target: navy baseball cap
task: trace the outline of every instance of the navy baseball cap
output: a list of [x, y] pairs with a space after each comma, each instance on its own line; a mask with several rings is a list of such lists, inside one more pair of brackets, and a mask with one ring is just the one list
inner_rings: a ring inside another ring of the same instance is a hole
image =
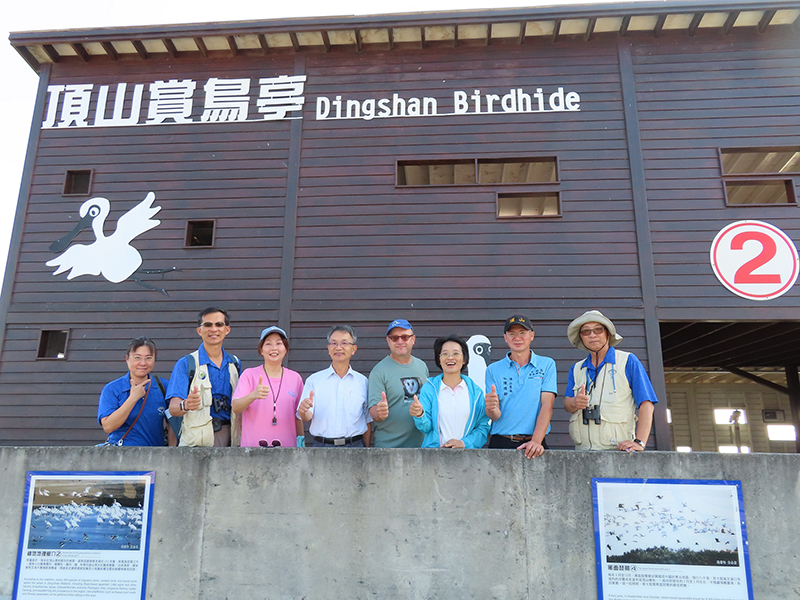
[[396, 319], [390, 323], [387, 329], [386, 334], [387, 336], [393, 328], [411, 329], [413, 332], [413, 328], [409, 321], [405, 319]]
[[508, 331], [513, 325], [519, 325], [529, 331], [533, 331], [528, 318], [522, 315], [517, 314], [508, 318], [505, 323], [504, 329], [504, 333]]

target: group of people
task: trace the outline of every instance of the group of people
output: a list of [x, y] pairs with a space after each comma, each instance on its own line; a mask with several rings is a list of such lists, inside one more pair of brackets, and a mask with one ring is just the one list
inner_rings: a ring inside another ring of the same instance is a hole
[[[545, 453], [557, 391], [556, 361], [536, 354], [530, 349], [535, 335], [528, 317], [515, 314], [504, 322], [504, 339], [509, 349], [505, 357], [487, 367], [483, 387], [465, 375], [470, 359], [467, 343], [455, 334], [435, 340], [433, 360], [442, 373], [431, 378], [426, 363], [412, 354], [416, 339], [412, 324], [403, 318], [392, 321], [385, 330], [389, 354], [371, 370], [368, 379], [349, 365], [357, 349], [357, 335], [350, 325], [333, 325], [326, 339], [331, 366], [306, 378], [282, 365], [291, 345], [285, 330], [273, 325], [262, 330], [257, 347], [264, 364], [243, 370], [239, 358], [225, 351], [223, 343], [230, 330], [230, 318], [225, 310], [212, 306], [198, 313], [197, 332], [203, 341], [198, 349], [178, 360], [168, 381], [153, 374], [157, 348], [150, 338], [136, 338], [130, 343], [125, 357], [129, 373], [107, 384], [101, 393], [97, 415], [111, 445], [289, 447], [306, 445], [305, 422], [314, 447], [449, 448], [484, 448], [517, 449], [532, 459]], [[644, 451], [651, 429], [656, 396], [643, 365], [635, 355], [614, 348], [622, 338], [611, 320], [597, 310], [586, 312], [568, 325], [567, 337], [573, 345], [589, 354], [570, 368], [563, 406], [571, 414], [569, 433], [578, 450]]]

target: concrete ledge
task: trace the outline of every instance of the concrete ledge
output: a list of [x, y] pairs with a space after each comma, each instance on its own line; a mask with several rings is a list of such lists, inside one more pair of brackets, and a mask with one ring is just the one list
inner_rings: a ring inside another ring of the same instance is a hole
[[591, 486], [591, 477], [735, 479], [742, 481], [755, 598], [777, 600], [800, 596], [800, 456], [784, 454], [723, 455], [714, 453], [685, 454], [652, 452], [639, 454], [548, 451], [543, 458], [530, 461], [514, 451], [262, 449], [0, 447], [1, 501], [7, 516], [0, 525], [0, 599], [12, 592], [26, 471], [33, 470], [156, 470], [147, 598], [176, 600], [201, 598], [209, 600], [371, 598], [596, 599], [596, 587]]

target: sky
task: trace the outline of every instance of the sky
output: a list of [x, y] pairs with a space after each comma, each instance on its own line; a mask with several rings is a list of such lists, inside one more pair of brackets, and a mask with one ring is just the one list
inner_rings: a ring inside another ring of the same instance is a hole
[[[5, 215], [0, 221], [0, 281], [3, 277], [21, 180], [38, 80], [38, 76], [7, 41], [10, 32], [75, 29], [105, 27], [275, 19], [305, 17], [383, 14], [395, 12], [398, 5], [387, 3], [376, 4], [373, 0], [340, 0], [336, 2], [317, 0], [300, 0], [293, 2], [265, 2], [248, 0], [231, 3], [208, 0], [196, 0], [190, 3], [171, 0], [140, 0], [134, 4], [104, 0], [85, 0], [78, 5], [60, 0], [40, 0], [32, 4], [25, 3], [14, 9], [5, 9], [1, 24], [6, 42], [0, 46], [0, 73], [2, 77], [0, 88], [0, 113], [3, 123], [4, 143], [0, 149], [0, 209]], [[402, 4], [403, 12], [436, 12], [452, 10], [477, 10], [490, 8], [587, 4], [612, 4], [616, 0], [597, 0], [591, 3], [568, 0], [407, 0]]]

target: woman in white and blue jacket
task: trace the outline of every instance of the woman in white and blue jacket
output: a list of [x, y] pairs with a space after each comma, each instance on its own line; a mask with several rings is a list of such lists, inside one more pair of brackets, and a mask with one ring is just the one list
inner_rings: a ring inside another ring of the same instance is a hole
[[442, 374], [427, 381], [421, 390], [419, 399], [415, 396], [409, 410], [417, 429], [424, 434], [422, 448], [482, 448], [486, 443], [491, 422], [485, 412], [484, 393], [470, 378], [462, 374], [469, 361], [469, 351], [466, 342], [457, 335], [450, 336], [436, 339], [434, 346], [434, 358], [437, 366], [443, 370]]

